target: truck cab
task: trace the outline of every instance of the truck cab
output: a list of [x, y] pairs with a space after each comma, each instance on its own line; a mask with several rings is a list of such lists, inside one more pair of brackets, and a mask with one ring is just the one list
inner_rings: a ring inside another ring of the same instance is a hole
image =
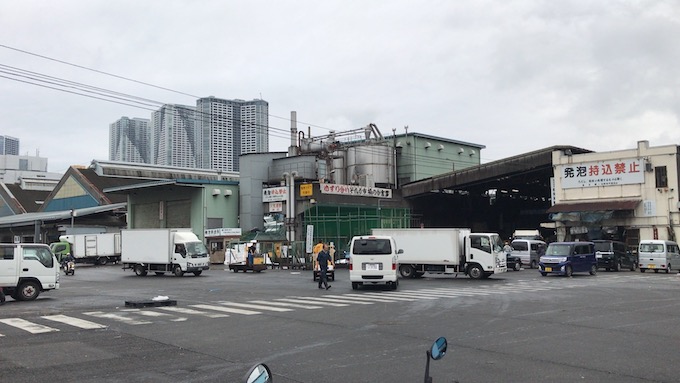
[[0, 244], [0, 287], [4, 288], [6, 294], [17, 300], [29, 301], [37, 298], [41, 292], [59, 288], [59, 264], [48, 246], [43, 244]]

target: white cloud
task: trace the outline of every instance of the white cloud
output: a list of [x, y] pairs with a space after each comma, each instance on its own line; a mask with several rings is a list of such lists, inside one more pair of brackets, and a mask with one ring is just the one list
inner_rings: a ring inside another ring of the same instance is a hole
[[[271, 150], [287, 150], [290, 110], [297, 111], [300, 131], [311, 125], [313, 134], [357, 128], [373, 122], [386, 135], [403, 129], [485, 145], [483, 161], [494, 160], [553, 145], [568, 144], [599, 151], [633, 148], [638, 140], [649, 140], [651, 145], [680, 144], [678, 102], [680, 50], [674, 40], [680, 33], [680, 10], [676, 2], [632, 1], [432, 1], [417, 3], [410, 1], [274, 1], [61, 1], [57, 3], [29, 0], [0, 3], [0, 44], [193, 95], [244, 99], [263, 98], [269, 102], [273, 135]], [[93, 159], [108, 159], [108, 125], [122, 116], [149, 118], [150, 111], [32, 86], [0, 77], [0, 133], [20, 138], [22, 151], [49, 158], [50, 171], [64, 172], [70, 164], [87, 165]], [[193, 97], [114, 78], [0, 47], [0, 64], [93, 85], [165, 103], [195, 104]]]

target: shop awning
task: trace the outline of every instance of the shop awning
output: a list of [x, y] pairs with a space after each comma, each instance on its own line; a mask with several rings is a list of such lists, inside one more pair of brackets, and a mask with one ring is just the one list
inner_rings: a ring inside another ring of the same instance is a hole
[[616, 201], [608, 201], [586, 202], [564, 203], [555, 204], [546, 211], [549, 213], [574, 212], [612, 211], [629, 210], [634, 210], [641, 201], [642, 200], [618, 200]]

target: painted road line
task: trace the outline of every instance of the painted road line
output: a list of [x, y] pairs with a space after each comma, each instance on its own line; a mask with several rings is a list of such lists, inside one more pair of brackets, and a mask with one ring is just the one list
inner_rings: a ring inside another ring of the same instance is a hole
[[54, 328], [30, 322], [26, 320], [19, 318], [7, 318], [5, 319], [0, 319], [0, 323], [1, 322], [14, 327], [28, 332], [34, 334], [54, 332], [58, 332], [59, 330]]
[[279, 301], [297, 303], [303, 303], [315, 305], [330, 306], [335, 307], [339, 307], [350, 306], [347, 304], [337, 303], [321, 301], [309, 300], [305, 298], [300, 297], [296, 298], [295, 297], [291, 298], [279, 298], [275, 300]]
[[378, 302], [391, 303], [403, 300], [403, 298], [392, 298], [385, 295], [379, 296], [367, 296], [363, 294], [342, 294], [341, 298], [342, 297], [346, 297], [355, 300], [374, 302]]
[[185, 314], [190, 315], [196, 315], [205, 316], [211, 318], [215, 318], [228, 317], [227, 314], [207, 312], [205, 311], [201, 311], [183, 307], [171, 306], [166, 306], [162, 307], [158, 307], [157, 309]]
[[191, 307], [208, 310], [212, 310], [221, 312], [225, 312], [233, 314], [254, 315], [261, 314], [261, 312], [228, 307], [219, 305], [210, 305], [201, 304], [197, 305], [191, 305]]
[[78, 318], [68, 316], [64, 315], [51, 315], [47, 316], [42, 316], [42, 318], [52, 321], [58, 322], [83, 329], [101, 329], [109, 327], [104, 325]]
[[303, 297], [306, 299], [314, 301], [321, 301], [326, 302], [331, 301], [336, 303], [349, 304], [355, 304], [370, 305], [374, 302], [369, 302], [353, 300], [349, 299], [349, 298], [331, 295], [325, 295], [322, 297]]
[[279, 312], [293, 311], [293, 309], [280, 307], [272, 307], [263, 305], [253, 304], [241, 303], [225, 301], [220, 301], [219, 304], [230, 306], [260, 310]]
[[250, 301], [251, 303], [264, 304], [277, 306], [288, 307], [298, 308], [305, 309], [317, 309], [322, 308], [321, 306], [305, 305], [292, 303], [282, 302], [263, 301], [257, 300], [253, 300], [255, 301]]
[[389, 300], [402, 301], [414, 301], [419, 300], [416, 298], [396, 296], [395, 296], [390, 293], [363, 293], [359, 294], [356, 294], [361, 296], [378, 297], [383, 297], [387, 296]]
[[131, 325], [142, 325], [149, 324], [153, 323], [148, 321], [142, 320], [138, 320], [114, 313], [107, 313], [98, 311], [96, 312], [87, 312], [83, 314], [87, 315], [92, 316], [99, 318], [114, 320], [123, 323]]

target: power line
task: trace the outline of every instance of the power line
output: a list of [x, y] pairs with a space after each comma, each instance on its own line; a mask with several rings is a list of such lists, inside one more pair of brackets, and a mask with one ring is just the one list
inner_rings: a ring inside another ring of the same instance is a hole
[[[170, 104], [89, 85], [59, 78], [6, 65], [0, 64], [6, 70], [0, 70], [0, 72], [13, 76], [29, 79], [35, 82], [0, 75], [4, 78], [50, 89], [91, 98], [155, 112], [167, 105], [172, 105], [180, 109], [185, 107], [178, 104]], [[9, 46], [0, 43], [0, 47], [82, 69], [163, 90], [192, 97], [198, 99], [202, 99], [202, 97], [118, 75], [102, 71]], [[243, 121], [236, 118], [217, 115], [221, 118], [227, 119], [238, 125], [248, 124], [252, 127], [260, 130], [267, 129], [267, 134], [275, 138], [290, 139], [289, 130], [268, 125], [257, 124], [249, 121]], [[403, 155], [408, 156], [413, 160], [418, 160], [422, 163], [429, 163], [435, 166], [453, 164], [453, 159], [439, 159], [414, 153]], [[216, 116], [211, 113], [205, 113], [192, 107], [190, 111], [198, 117], [194, 119]], [[330, 131], [331, 129], [297, 120], [298, 123]], [[290, 121], [290, 119], [274, 115], [268, 113], [269, 117]]]

